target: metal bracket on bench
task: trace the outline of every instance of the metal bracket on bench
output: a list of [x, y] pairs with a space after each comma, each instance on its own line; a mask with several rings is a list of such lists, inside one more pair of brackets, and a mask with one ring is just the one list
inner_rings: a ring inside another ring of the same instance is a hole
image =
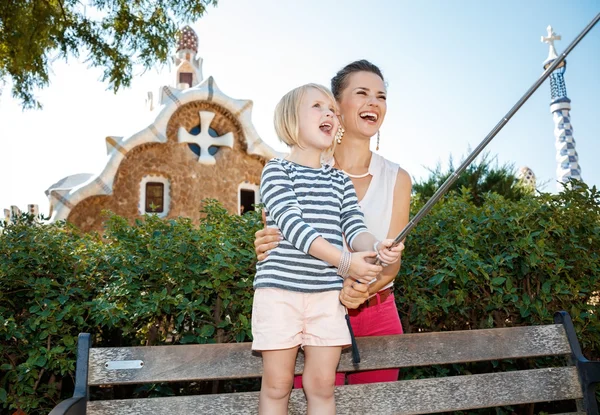
[[584, 408], [588, 414], [599, 415], [598, 407], [595, 395], [596, 384], [600, 383], [600, 362], [590, 361], [583, 356], [570, 315], [564, 311], [558, 311], [554, 316], [555, 323], [563, 325], [571, 348], [571, 357], [577, 369], [583, 393]]
[[141, 369], [145, 363], [141, 360], [122, 360], [120, 361], [109, 361], [105, 363], [105, 368], [108, 370], [113, 370], [134, 369]]

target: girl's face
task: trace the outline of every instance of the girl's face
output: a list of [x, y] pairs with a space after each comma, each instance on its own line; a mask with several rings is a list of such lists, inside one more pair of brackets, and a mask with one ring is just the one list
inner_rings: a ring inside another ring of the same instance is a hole
[[320, 151], [327, 149], [331, 146], [335, 135], [339, 126], [339, 122], [335, 114], [335, 103], [331, 101], [329, 97], [317, 89], [313, 88], [309, 88], [305, 93], [300, 103], [299, 110], [299, 143], [301, 147], [313, 149]]
[[370, 72], [362, 71], [351, 74], [348, 78], [347, 84], [341, 95], [340, 101], [338, 102], [341, 120], [347, 134], [360, 137], [369, 138], [375, 135], [380, 128], [385, 116], [387, 110], [386, 97], [386, 88], [382, 79], [377, 75]]

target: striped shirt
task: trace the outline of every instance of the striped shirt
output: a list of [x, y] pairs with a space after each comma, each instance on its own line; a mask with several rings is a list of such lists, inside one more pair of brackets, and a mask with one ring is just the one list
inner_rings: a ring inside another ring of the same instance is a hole
[[320, 168], [311, 168], [285, 160], [276, 158], [268, 162], [263, 169], [260, 188], [261, 199], [265, 206], [268, 227], [276, 227], [280, 229], [284, 238], [277, 247], [270, 252], [266, 259], [258, 263], [254, 284], [254, 289], [270, 287], [302, 292], [319, 292], [342, 289], [342, 278], [337, 275], [337, 268], [308, 254], [311, 244], [320, 235], [333, 245], [342, 250], [344, 236], [350, 247], [357, 234], [367, 231], [352, 182], [346, 174], [325, 164]]

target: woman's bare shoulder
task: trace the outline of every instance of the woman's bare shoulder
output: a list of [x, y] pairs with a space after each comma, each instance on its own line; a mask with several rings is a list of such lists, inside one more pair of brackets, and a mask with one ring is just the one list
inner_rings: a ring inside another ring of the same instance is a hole
[[410, 195], [412, 188], [412, 181], [409, 173], [404, 169], [398, 166], [397, 177], [394, 192], [395, 196]]

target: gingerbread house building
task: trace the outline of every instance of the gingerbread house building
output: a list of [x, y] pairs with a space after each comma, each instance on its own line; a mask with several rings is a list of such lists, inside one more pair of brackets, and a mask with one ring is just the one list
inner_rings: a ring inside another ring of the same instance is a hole
[[222, 93], [212, 76], [204, 80], [202, 74], [202, 59], [198, 56], [198, 37], [188, 25], [182, 30], [175, 56], [175, 85], [160, 88], [156, 103], [152, 93], [148, 94], [147, 105], [152, 112], [151, 123], [129, 137], [106, 136], [108, 159], [104, 168], [99, 174], [70, 176], [59, 181], [46, 191], [50, 201], [50, 221], [65, 219], [86, 231], [102, 230], [103, 210], [109, 210], [124, 217], [135, 218], [147, 213], [167, 217], [185, 216], [195, 220], [199, 219], [202, 199], [216, 198], [232, 213], [242, 213], [259, 200], [258, 189], [262, 169], [266, 161], [279, 154], [260, 139], [251, 121], [252, 101], [234, 99]]

